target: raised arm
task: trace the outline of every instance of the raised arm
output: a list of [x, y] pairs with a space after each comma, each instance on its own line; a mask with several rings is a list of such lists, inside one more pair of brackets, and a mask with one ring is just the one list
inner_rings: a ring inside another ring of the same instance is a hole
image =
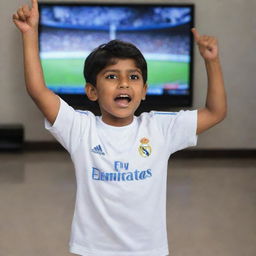
[[26, 88], [28, 93], [41, 111], [50, 123], [53, 124], [57, 116], [59, 109], [60, 104], [59, 97], [46, 87], [45, 84], [44, 78], [39, 56], [38, 41], [38, 25], [39, 19], [38, 4], [37, 0], [32, 0], [32, 6], [31, 8], [27, 5], [22, 6], [13, 16], [13, 21], [22, 34], [23, 44], [24, 66], [24, 72], [25, 76]]
[[197, 30], [193, 27], [192, 32], [193, 34], [201, 55], [204, 59], [208, 80], [208, 87], [207, 94], [206, 103], [204, 108], [198, 110], [197, 134], [201, 133], [212, 127], [223, 120], [227, 114], [227, 99], [224, 84], [223, 76], [218, 52], [218, 48], [217, 39], [213, 37], [204, 35], [205, 36], [200, 36]]

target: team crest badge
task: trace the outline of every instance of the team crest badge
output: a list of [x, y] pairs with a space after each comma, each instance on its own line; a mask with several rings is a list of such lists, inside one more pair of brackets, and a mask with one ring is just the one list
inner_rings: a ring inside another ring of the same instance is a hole
[[142, 138], [140, 141], [141, 144], [140, 144], [138, 149], [141, 156], [144, 157], [149, 157], [151, 155], [152, 149], [150, 145], [149, 144], [149, 139], [145, 138]]

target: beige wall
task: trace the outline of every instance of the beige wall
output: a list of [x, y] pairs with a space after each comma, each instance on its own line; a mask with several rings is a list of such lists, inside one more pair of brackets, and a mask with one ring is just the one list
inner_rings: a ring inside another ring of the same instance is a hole
[[[185, 2], [196, 4], [196, 26], [202, 34], [209, 34], [218, 37], [219, 41], [228, 98], [228, 116], [223, 122], [204, 133], [199, 135], [198, 148], [203, 149], [240, 149], [244, 148], [249, 149], [256, 148], [256, 117], [255, 113], [256, 107], [256, 18], [256, 0], [234, 0], [230, 1], [226, 0], [217, 0], [211, 1], [199, 0]], [[22, 44], [20, 34], [12, 23], [11, 15], [17, 8], [28, 0], [1, 0], [0, 5], [0, 17], [1, 21], [0, 42], [0, 124], [11, 123], [22, 123], [25, 128], [25, 137], [27, 141], [50, 141], [54, 139], [43, 128], [43, 117], [29, 97], [25, 92], [22, 61]], [[197, 109], [203, 107], [205, 103], [207, 87], [206, 75], [203, 62], [197, 50], [195, 57], [194, 104], [191, 109]]]

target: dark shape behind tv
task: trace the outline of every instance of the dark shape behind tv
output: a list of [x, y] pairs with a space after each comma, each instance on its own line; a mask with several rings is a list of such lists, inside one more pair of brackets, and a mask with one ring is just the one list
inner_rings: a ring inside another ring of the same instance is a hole
[[83, 67], [86, 56], [96, 47], [113, 39], [118, 39], [131, 42], [139, 48], [146, 59], [148, 66], [148, 91], [146, 101], [142, 103], [142, 108], [147, 109], [174, 107], [191, 107], [193, 92], [192, 80], [193, 68], [193, 38], [190, 30], [194, 25], [194, 5], [162, 4], [140, 4], [78, 3], [48, 3], [39, 4], [40, 16], [39, 32], [40, 54], [47, 86], [71, 105], [75, 107], [91, 109], [95, 107], [87, 98], [84, 91], [85, 82], [83, 75]]

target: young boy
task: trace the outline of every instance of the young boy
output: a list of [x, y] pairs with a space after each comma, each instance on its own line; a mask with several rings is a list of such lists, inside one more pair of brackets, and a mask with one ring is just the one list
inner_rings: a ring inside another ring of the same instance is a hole
[[101, 46], [92, 52], [85, 61], [86, 94], [91, 101], [98, 101], [102, 116], [94, 116], [90, 111], [77, 111], [72, 108], [45, 86], [38, 51], [38, 32], [37, 28], [39, 17], [37, 0], [32, 0], [32, 7], [22, 6], [13, 17], [13, 21], [22, 33], [24, 53], [25, 76], [27, 91], [46, 118], [46, 127], [69, 152], [75, 167], [77, 184], [77, 195], [70, 242], [70, 252], [86, 256], [164, 256], [169, 254], [166, 227], [166, 182], [168, 158], [172, 153], [187, 147], [196, 145], [198, 134], [217, 124], [225, 118], [227, 109], [226, 98], [218, 52], [217, 42], [215, 38], [207, 36], [200, 36], [196, 29], [192, 30], [201, 54], [205, 61], [208, 78], [208, 90], [206, 104], [204, 108], [198, 110], [173, 112], [159, 112], [153, 111], [142, 114], [138, 117], [134, 116], [134, 112], [145, 98], [147, 87], [147, 66], [144, 58], [138, 49], [131, 44], [115, 40]]

